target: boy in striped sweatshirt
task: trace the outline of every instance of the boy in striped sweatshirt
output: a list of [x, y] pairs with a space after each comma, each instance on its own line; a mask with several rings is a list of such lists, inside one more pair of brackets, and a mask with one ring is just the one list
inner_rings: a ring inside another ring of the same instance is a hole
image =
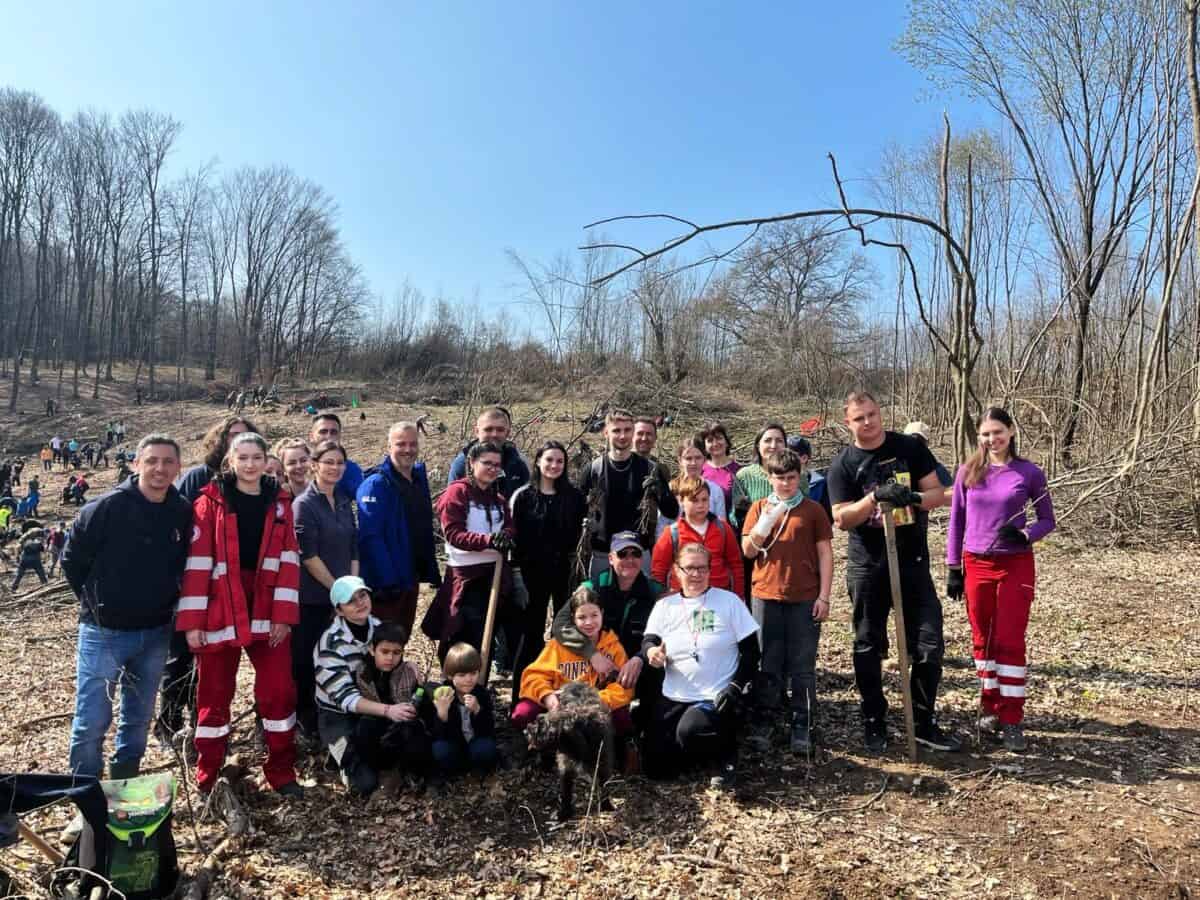
[[[318, 728], [321, 739], [338, 765], [343, 783], [355, 794], [368, 797], [379, 785], [379, 769], [400, 763], [411, 772], [424, 773], [431, 755], [429, 738], [419, 718], [414, 697], [420, 685], [419, 675], [411, 664], [402, 661], [407, 632], [382, 624], [371, 615], [371, 591], [357, 575], [337, 578], [329, 591], [336, 615], [314, 650]], [[366, 680], [361, 677], [370, 660], [370, 669], [391, 672], [387, 678]]]

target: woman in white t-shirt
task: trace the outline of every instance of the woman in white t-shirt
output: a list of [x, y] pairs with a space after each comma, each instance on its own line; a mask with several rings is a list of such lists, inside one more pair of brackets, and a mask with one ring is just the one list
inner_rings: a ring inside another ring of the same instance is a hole
[[757, 625], [741, 598], [732, 592], [709, 586], [710, 560], [708, 551], [702, 544], [690, 543], [680, 546], [674, 563], [682, 591], [660, 598], [649, 616], [642, 649], [649, 665], [665, 669], [663, 692], [647, 737], [645, 769], [650, 776], [668, 776], [688, 762], [715, 760], [719, 768], [711, 783], [714, 788], [732, 789], [736, 781], [736, 735], [740, 708], [759, 664]]

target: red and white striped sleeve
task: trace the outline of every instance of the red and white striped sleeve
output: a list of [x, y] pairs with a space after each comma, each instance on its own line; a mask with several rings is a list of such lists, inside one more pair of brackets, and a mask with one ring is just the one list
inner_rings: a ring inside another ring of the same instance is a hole
[[176, 630], [185, 631], [207, 628], [208, 608], [213, 581], [216, 576], [214, 569], [214, 552], [215, 512], [212, 502], [207, 496], [201, 496], [194, 502], [191, 540], [182, 580], [180, 596], [177, 603]]

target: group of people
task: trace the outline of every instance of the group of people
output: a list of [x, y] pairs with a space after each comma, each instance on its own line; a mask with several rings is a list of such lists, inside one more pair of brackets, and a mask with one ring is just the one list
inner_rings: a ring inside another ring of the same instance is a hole
[[[771, 422], [755, 436], [752, 465], [739, 466], [728, 431], [716, 422], [677, 448], [669, 465], [657, 457], [657, 422], [614, 408], [604, 417], [605, 450], [570, 480], [567, 446], [550, 439], [536, 449], [531, 468], [511, 441], [511, 416], [499, 406], [480, 413], [473, 438], [451, 463], [447, 488], [434, 501], [414, 421], [391, 426], [385, 455], [365, 471], [345, 453], [338, 416], [318, 412], [307, 436], [269, 445], [249, 419], [232, 414], [205, 435], [203, 462], [183, 472], [178, 445], [169, 435], [149, 434], [138, 443], [133, 476], [79, 512], [62, 554], [62, 569], [81, 601], [71, 770], [97, 776], [104, 770], [103, 741], [112, 716], [111, 684], [121, 683], [122, 711], [108, 774], [116, 778], [137, 774], [159, 692], [158, 734], [165, 740], [193, 738], [200, 792], [216, 788], [231, 729], [230, 709], [243, 650], [255, 672], [255, 706], [267, 752], [265, 779], [284, 798], [302, 796], [295, 768], [297, 745], [327, 750], [350, 790], [369, 795], [389, 768], [436, 779], [497, 765], [496, 716], [484, 666], [489, 606], [512, 673], [511, 723], [518, 731], [557, 709], [566, 683], [588, 681], [606, 706], [627, 767], [658, 778], [698, 764], [714, 766], [713, 785], [727, 788], [736, 782], [739, 738], [746, 719], [787, 727], [792, 751], [809, 754], [820, 738], [816, 669], [820, 632], [833, 604], [832, 527], [849, 532], [846, 588], [853, 608], [854, 664], [867, 751], [887, 748], [887, 707], [881, 676], [891, 599], [882, 516], [893, 517], [905, 616], [917, 740], [929, 748], [957, 751], [960, 740], [937, 724], [936, 707], [943, 657], [942, 607], [929, 570], [928, 511], [950, 503], [947, 594], [966, 598], [981, 686], [980, 724], [1014, 750], [1023, 749], [1024, 639], [1034, 585], [1032, 545], [1055, 526], [1041, 469], [1017, 455], [1014, 424], [1004, 409], [988, 409], [979, 422], [979, 447], [947, 489], [924, 439], [885, 430], [875, 398], [857, 391], [845, 400], [845, 421], [852, 437], [821, 477], [810, 470], [810, 443]], [[443, 681], [430, 684], [433, 661], [404, 659], [417, 624], [434, 642]], [[416, 622], [420, 585], [436, 590], [424, 617]], [[446, 547], [444, 572], [435, 553], [435, 522]]]

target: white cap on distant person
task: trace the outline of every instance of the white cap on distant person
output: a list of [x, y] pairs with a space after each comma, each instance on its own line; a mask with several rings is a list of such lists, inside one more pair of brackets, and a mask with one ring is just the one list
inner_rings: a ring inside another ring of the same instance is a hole
[[921, 421], [914, 421], [907, 424], [904, 428], [904, 435], [921, 437], [927, 444], [929, 440], [929, 426], [925, 423]]

